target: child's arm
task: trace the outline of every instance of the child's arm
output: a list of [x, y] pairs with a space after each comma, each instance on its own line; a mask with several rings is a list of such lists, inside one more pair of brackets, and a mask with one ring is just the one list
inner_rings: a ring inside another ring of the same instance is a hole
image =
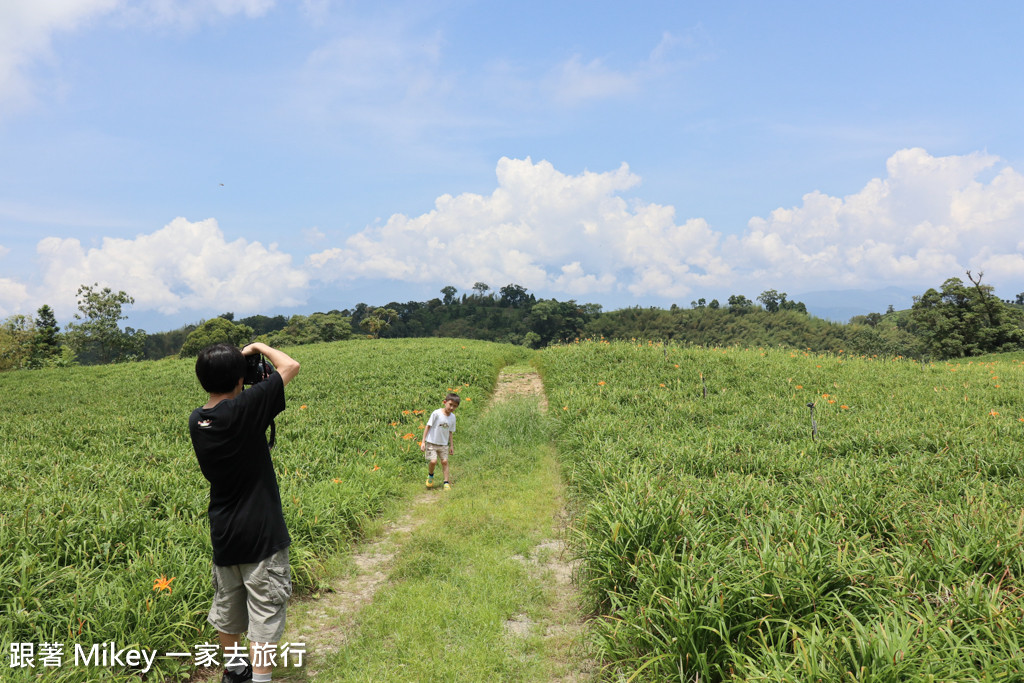
[[449, 436], [449, 455], [453, 455], [454, 453], [454, 432], [452, 432]]
[[429, 422], [425, 427], [421, 440], [420, 444], [421, 450], [425, 452], [426, 446], [426, 441], [430, 428]]

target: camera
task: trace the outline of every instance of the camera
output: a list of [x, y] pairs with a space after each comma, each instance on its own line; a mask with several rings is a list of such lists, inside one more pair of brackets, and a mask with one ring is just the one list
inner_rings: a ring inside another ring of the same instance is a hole
[[244, 385], [254, 385], [268, 378], [274, 371], [273, 366], [264, 358], [262, 354], [254, 354], [246, 357], [247, 367], [243, 382]]

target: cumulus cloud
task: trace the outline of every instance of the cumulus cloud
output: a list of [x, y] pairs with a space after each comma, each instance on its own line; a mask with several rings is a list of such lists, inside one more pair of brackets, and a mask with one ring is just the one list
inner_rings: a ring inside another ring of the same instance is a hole
[[240, 239], [227, 242], [215, 219], [193, 222], [178, 218], [159, 230], [130, 239], [104, 238], [100, 247], [86, 249], [77, 239], [49, 237], [38, 242], [37, 252], [43, 266], [45, 289], [63, 298], [58, 304], [63, 311], [74, 310], [74, 294], [81, 284], [97, 283], [125, 291], [134, 297], [136, 310], [155, 310], [167, 315], [182, 310], [208, 311], [237, 309], [259, 310], [304, 303], [309, 280], [305, 273], [291, 265], [292, 256], [279, 250], [276, 244], [265, 245]]
[[[744, 232], [729, 236], [702, 218], [678, 218], [674, 208], [629, 197], [641, 180], [624, 164], [612, 171], [566, 174], [545, 161], [503, 158], [497, 163], [495, 189], [489, 194], [442, 195], [430, 211], [414, 216], [396, 214], [308, 257], [301, 266], [275, 245], [240, 239], [228, 242], [214, 219], [193, 223], [180, 217], [158, 231], [131, 239], [103, 239], [98, 247], [88, 248], [75, 239], [45, 238], [36, 248], [43, 270], [41, 286], [0, 278], [0, 313], [22, 312], [34, 300], [73, 311], [75, 292], [79, 284], [97, 282], [130, 292], [139, 308], [163, 311], [265, 310], [302, 303], [313, 286], [381, 279], [438, 286], [452, 284], [464, 290], [481, 280], [496, 288], [514, 282], [540, 295], [593, 300], [679, 300], [692, 293], [719, 296], [721, 292], [753, 294], [766, 288], [805, 291], [897, 285], [925, 289], [970, 269], [985, 272], [986, 281], [1002, 287], [1024, 287], [1024, 177], [996, 156], [980, 153], [936, 158], [920, 148], [898, 151], [887, 161], [885, 177], [868, 180], [859, 191], [841, 198], [810, 191], [799, 205], [751, 218]], [[327, 239], [319, 229], [310, 228], [306, 238]]]
[[344, 245], [319, 252], [308, 258], [314, 272], [323, 280], [385, 278], [417, 282], [450, 282], [467, 287], [478, 280], [498, 284], [516, 283], [531, 289], [578, 296], [626, 289], [636, 295], [680, 296], [701, 282], [728, 276], [730, 269], [714, 249], [719, 238], [700, 218], [676, 225], [674, 208], [624, 199], [620, 194], [640, 182], [624, 163], [616, 171], [570, 175], [557, 171], [549, 162], [502, 158], [497, 165], [497, 188], [488, 196], [468, 193], [437, 198], [433, 211], [414, 217], [395, 214], [383, 225], [369, 227], [347, 239]]
[[0, 318], [5, 318], [16, 313], [22, 313], [26, 312], [26, 305], [30, 300], [29, 290], [25, 284], [9, 278], [0, 278]]
[[1022, 270], [1020, 226], [1024, 224], [1024, 176], [1008, 166], [999, 169], [991, 180], [985, 180], [1002, 162], [997, 156], [982, 153], [936, 157], [919, 148], [900, 150], [886, 161], [887, 177], [870, 180], [859, 193], [837, 198], [814, 191], [804, 196], [802, 206], [773, 211], [769, 216], [751, 218], [746, 234], [725, 240], [732, 264], [762, 283], [787, 282], [787, 286], [869, 286], [883, 282], [936, 286], [949, 277], [962, 275], [966, 268], [983, 269], [989, 282], [1020, 281]]
[[870, 179], [859, 192], [841, 198], [810, 191], [798, 207], [777, 209], [764, 217], [753, 217], [742, 234], [726, 236], [699, 217], [678, 221], [673, 207], [623, 198], [640, 180], [625, 164], [613, 172], [567, 175], [547, 162], [503, 158], [497, 166], [497, 187], [491, 195], [465, 194], [438, 198], [432, 211], [413, 217], [395, 214], [382, 225], [370, 226], [335, 247], [313, 254], [308, 261], [314, 276], [327, 281], [384, 278], [414, 282], [453, 283], [466, 288], [476, 281], [520, 284], [532, 290], [574, 297], [626, 292], [639, 299], [653, 297], [680, 298], [696, 290], [758, 291], [765, 286], [806, 289], [869, 288], [892, 284], [917, 287], [936, 286], [969, 268], [985, 271], [988, 282], [1019, 283], [1024, 276], [1024, 177], [989, 153], [936, 157], [919, 148], [897, 151], [886, 163], [887, 177]]

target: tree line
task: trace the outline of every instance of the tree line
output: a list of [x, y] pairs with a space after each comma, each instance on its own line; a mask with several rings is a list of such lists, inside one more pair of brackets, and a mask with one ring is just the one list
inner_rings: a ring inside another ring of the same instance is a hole
[[278, 346], [345, 340], [358, 336], [381, 338], [444, 336], [486, 340], [537, 347], [584, 338], [643, 339], [707, 346], [783, 346], [811, 350], [926, 358], [937, 360], [1024, 349], [1024, 291], [1013, 301], [999, 300], [990, 285], [982, 284], [983, 273], [966, 272], [968, 283], [955, 276], [915, 297], [911, 309], [856, 316], [846, 323], [831, 322], [807, 314], [806, 306], [771, 288], [752, 300], [741, 294], [729, 296], [725, 304], [700, 297], [685, 308], [632, 307], [606, 312], [597, 304], [537, 298], [521, 285], [509, 284], [495, 291], [480, 281], [464, 294], [451, 285], [441, 288], [441, 296], [425, 301], [391, 302], [378, 306], [360, 303], [351, 309], [288, 316], [254, 315], [236, 320], [233, 312], [167, 332], [151, 334], [122, 325], [123, 307], [135, 302], [128, 293], [93, 284], [78, 288], [78, 312], [62, 332], [49, 305], [41, 306], [35, 318], [18, 314], [0, 322], [0, 370], [121, 362], [178, 355], [189, 358], [211, 343], [224, 341], [240, 345], [256, 339]]

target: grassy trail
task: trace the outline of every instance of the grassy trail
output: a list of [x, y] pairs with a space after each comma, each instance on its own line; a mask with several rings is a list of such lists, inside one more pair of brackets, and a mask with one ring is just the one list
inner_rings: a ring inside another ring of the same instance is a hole
[[382, 521], [376, 539], [336, 567], [339, 578], [314, 598], [293, 603], [284, 640], [305, 641], [308, 655], [304, 668], [277, 669], [275, 681], [587, 681], [592, 666], [583, 658], [579, 635], [580, 613], [562, 543], [564, 521], [562, 487], [541, 392], [540, 382], [528, 367], [517, 367], [504, 370], [492, 406], [484, 414], [459, 425], [456, 454], [452, 459], [453, 489], [424, 491]]

